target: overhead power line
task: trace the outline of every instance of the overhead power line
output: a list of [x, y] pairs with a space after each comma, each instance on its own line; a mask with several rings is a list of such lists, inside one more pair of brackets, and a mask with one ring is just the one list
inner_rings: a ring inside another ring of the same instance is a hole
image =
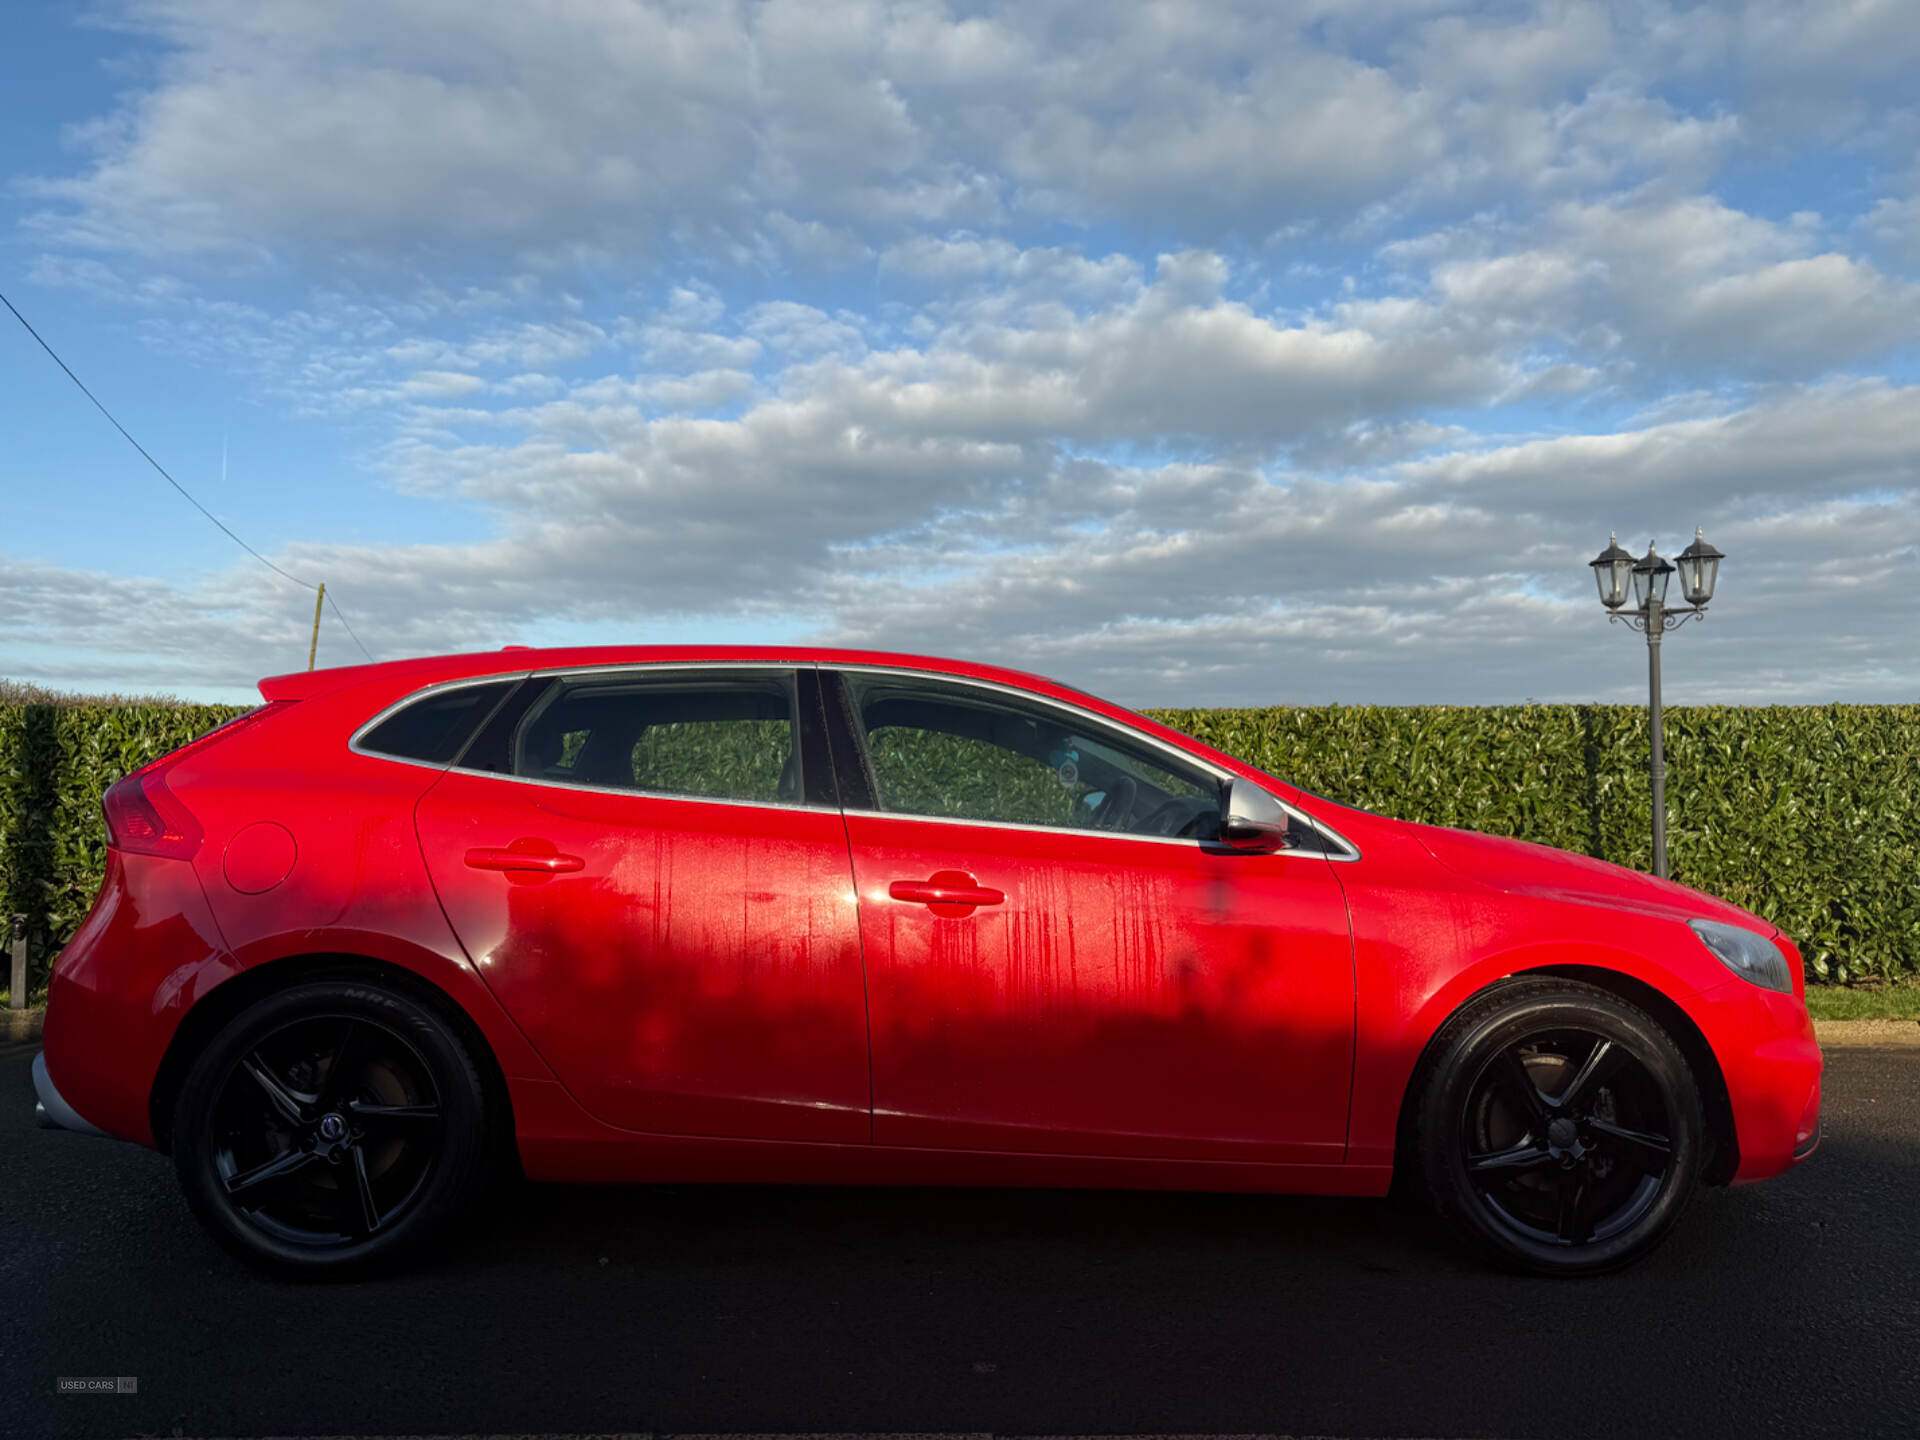
[[[0, 292], [0, 301], [89, 401], [168, 484], [223, 533], [247, 553], [283, 579], [311, 591], [320, 591], [322, 587], [291, 574], [250, 545], [202, 504], [163, 467], [114, 416], [4, 294]], [[332, 596], [326, 595], [324, 599], [362, 654], [371, 662], [373, 657], [349, 624]]]
[[348, 622], [331, 594], [327, 594], [325, 598], [327, 606], [331, 609], [356, 646], [360, 649], [363, 655], [371, 662], [373, 658], [367, 648], [361, 641]]

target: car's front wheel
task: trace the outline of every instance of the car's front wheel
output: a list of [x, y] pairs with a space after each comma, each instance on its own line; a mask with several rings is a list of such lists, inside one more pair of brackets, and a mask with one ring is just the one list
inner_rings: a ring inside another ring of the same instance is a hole
[[442, 1235], [479, 1186], [487, 1153], [484, 1091], [474, 1062], [460, 1038], [440, 1015], [411, 996], [352, 978], [302, 982], [261, 1000], [229, 1022], [193, 1064], [178, 1095], [172, 1138], [175, 1163], [186, 1197], [198, 1217], [221, 1243], [245, 1260], [276, 1273], [303, 1276], [358, 1274], [392, 1265]]
[[1684, 1055], [1654, 1017], [1610, 992], [1574, 981], [1522, 978], [1499, 985], [1464, 1008], [1436, 1038], [1415, 1113], [1418, 1159], [1428, 1195], [1439, 1214], [1476, 1248], [1507, 1265], [1542, 1274], [1581, 1275], [1616, 1269], [1644, 1256], [1675, 1226], [1702, 1176], [1706, 1131], [1699, 1090]]

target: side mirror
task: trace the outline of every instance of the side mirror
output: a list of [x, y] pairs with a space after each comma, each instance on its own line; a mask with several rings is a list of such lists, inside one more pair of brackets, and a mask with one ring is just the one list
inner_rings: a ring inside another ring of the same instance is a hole
[[1229, 781], [1223, 797], [1220, 827], [1220, 841], [1233, 848], [1258, 853], [1277, 851], [1286, 847], [1288, 834], [1288, 816], [1284, 806], [1263, 790], [1240, 777]]

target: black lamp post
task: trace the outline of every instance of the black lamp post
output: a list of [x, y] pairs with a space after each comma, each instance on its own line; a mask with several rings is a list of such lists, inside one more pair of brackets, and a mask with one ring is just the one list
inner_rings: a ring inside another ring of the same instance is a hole
[[[1651, 542], [1645, 556], [1637, 559], [1617, 544], [1617, 535], [1591, 564], [1610, 621], [1620, 621], [1645, 634], [1649, 651], [1653, 868], [1657, 877], [1668, 877], [1660, 645], [1665, 632], [1704, 614], [1714, 592], [1722, 553], [1707, 543], [1698, 529], [1694, 540], [1672, 563], [1660, 556]], [[1665, 600], [1670, 582], [1677, 572], [1686, 606], [1668, 607]], [[1634, 609], [1627, 611], [1630, 586]]]

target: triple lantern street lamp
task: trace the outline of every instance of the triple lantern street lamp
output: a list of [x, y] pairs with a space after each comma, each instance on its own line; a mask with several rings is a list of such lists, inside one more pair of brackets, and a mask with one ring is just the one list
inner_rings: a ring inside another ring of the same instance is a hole
[[[1621, 622], [1645, 634], [1649, 652], [1653, 871], [1660, 878], [1668, 877], [1660, 647], [1663, 634], [1692, 619], [1702, 617], [1712, 599], [1723, 554], [1706, 542], [1698, 529], [1694, 540], [1671, 562], [1659, 555], [1651, 541], [1646, 556], [1636, 558], [1611, 535], [1608, 547], [1590, 563], [1610, 622]], [[1670, 581], [1677, 571], [1685, 606], [1667, 606], [1666, 599]], [[1633, 609], [1627, 609], [1630, 590]]]

